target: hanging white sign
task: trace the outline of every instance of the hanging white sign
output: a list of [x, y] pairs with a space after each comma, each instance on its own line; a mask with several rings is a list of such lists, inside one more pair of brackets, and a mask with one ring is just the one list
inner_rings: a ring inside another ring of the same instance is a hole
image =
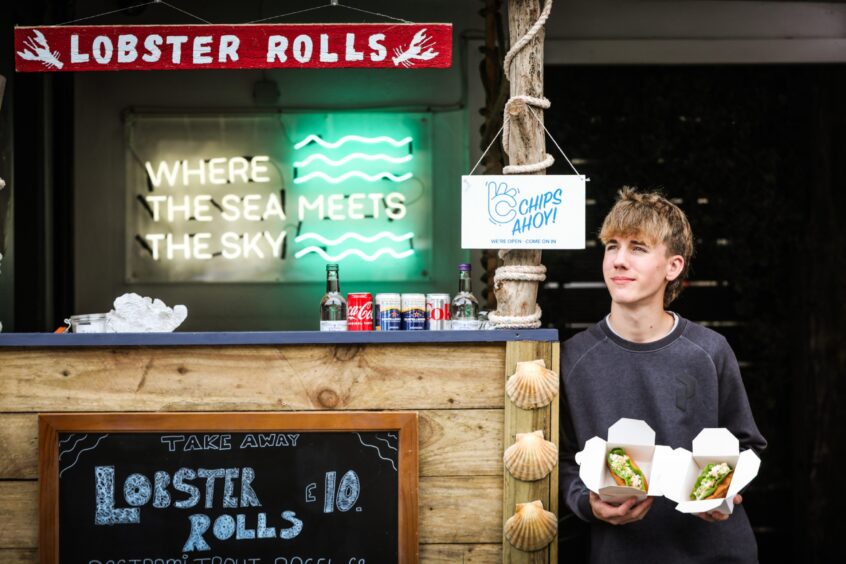
[[497, 176], [462, 176], [462, 249], [585, 249], [585, 177], [581, 175], [501, 175]]

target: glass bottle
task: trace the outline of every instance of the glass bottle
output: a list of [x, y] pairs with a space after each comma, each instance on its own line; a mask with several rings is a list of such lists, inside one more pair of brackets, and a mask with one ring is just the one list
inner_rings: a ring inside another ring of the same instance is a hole
[[320, 331], [347, 331], [347, 302], [340, 292], [339, 273], [339, 268], [338, 264], [327, 264], [326, 269], [326, 292], [321, 301]]
[[478, 301], [472, 293], [471, 286], [472, 277], [471, 274], [471, 265], [467, 263], [463, 263], [459, 265], [459, 281], [458, 292], [452, 300], [450, 305], [451, 321], [451, 327], [455, 330], [474, 330], [479, 328], [479, 306]]

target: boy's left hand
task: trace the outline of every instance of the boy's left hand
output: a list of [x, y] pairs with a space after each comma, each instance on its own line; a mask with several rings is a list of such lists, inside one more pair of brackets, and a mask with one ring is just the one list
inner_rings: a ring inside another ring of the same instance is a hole
[[[706, 521], [711, 522], [720, 522], [725, 521], [729, 519], [731, 515], [720, 512], [720, 511], [715, 510], [713, 511], [695, 514], [700, 518]], [[738, 494], [734, 498], [734, 505], [741, 505], [743, 500], [742, 496]]]

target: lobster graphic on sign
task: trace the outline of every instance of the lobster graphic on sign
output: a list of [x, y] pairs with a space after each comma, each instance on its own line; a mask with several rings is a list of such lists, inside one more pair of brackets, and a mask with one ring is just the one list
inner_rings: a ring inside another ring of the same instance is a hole
[[426, 28], [423, 28], [415, 34], [407, 49], [395, 48], [392, 60], [395, 66], [401, 65], [408, 68], [416, 64], [412, 61], [421, 60], [426, 61], [437, 57], [438, 53], [432, 49], [434, 43], [426, 33]]
[[30, 37], [23, 41], [27, 49], [16, 52], [21, 58], [32, 61], [39, 61], [48, 68], [53, 68], [60, 69], [65, 65], [59, 60], [60, 54], [57, 50], [52, 52], [44, 35], [39, 30], [35, 29], [33, 31], [35, 38]]

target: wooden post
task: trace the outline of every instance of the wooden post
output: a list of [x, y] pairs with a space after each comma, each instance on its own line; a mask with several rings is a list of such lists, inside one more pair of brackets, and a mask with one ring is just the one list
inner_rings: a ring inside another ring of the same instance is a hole
[[[508, 159], [511, 166], [542, 162], [546, 154], [543, 128], [532, 112], [543, 122], [543, 111], [538, 108], [529, 108], [524, 102], [518, 101], [509, 106], [508, 115], [510, 122], [508, 145]], [[539, 98], [543, 98], [543, 44], [545, 32], [542, 27], [537, 35], [520, 51], [515, 55], [512, 63], [504, 71], [510, 82], [510, 96], [526, 95]], [[536, 312], [537, 282], [511, 281], [499, 281], [495, 287], [498, 308], [496, 314], [503, 316], [527, 316]], [[513, 46], [530, 28], [540, 16], [539, 0], [509, 0], [508, 8], [510, 41]], [[541, 250], [512, 250], [503, 257], [504, 265], [536, 266], [541, 264]], [[541, 171], [535, 174], [545, 174]]]

